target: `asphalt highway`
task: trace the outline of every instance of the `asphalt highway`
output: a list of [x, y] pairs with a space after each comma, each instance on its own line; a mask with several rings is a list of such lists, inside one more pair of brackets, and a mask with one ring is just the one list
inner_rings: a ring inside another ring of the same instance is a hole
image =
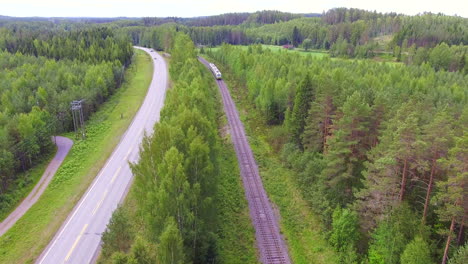
[[91, 185], [36, 262], [40, 264], [75, 263], [83, 264], [92, 262], [99, 253], [102, 232], [104, 232], [113, 212], [125, 196], [132, 180], [132, 174], [128, 162], [136, 162], [138, 158], [139, 147], [145, 132], [151, 135], [154, 124], [159, 120], [160, 112], [163, 106], [166, 89], [168, 81], [167, 66], [164, 60], [160, 55], [145, 48], [135, 47], [145, 51], [151, 55], [154, 66], [153, 78], [144, 101], [132, 122], [114, 151]]

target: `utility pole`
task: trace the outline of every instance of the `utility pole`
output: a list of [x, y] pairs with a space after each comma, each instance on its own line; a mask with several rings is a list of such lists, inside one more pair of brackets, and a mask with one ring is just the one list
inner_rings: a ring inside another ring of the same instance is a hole
[[84, 120], [82, 105], [83, 101], [85, 100], [76, 100], [71, 102], [71, 107], [75, 132], [77, 137], [79, 137], [81, 133], [82, 140], [86, 138]]

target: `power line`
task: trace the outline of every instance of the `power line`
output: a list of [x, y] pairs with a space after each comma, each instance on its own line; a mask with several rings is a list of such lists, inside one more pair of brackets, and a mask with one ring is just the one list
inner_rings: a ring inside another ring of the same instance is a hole
[[75, 132], [77, 136], [78, 137], [79, 137], [81, 133], [82, 140], [86, 138], [84, 120], [82, 105], [84, 101], [84, 99], [80, 100], [76, 100], [71, 102], [71, 107], [73, 119], [74, 127]]

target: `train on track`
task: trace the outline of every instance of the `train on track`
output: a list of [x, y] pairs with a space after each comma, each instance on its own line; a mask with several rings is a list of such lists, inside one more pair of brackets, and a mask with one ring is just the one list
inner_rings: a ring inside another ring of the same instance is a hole
[[223, 78], [222, 77], [221, 73], [217, 67], [212, 63], [209, 64], [209, 65], [212, 72], [216, 78], [217, 79], [219, 80]]

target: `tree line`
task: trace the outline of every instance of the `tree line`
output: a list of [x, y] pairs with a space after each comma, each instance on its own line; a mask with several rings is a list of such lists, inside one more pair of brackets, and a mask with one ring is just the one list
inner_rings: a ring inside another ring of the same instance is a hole
[[[139, 162], [131, 165], [135, 178], [133, 191], [136, 201], [136, 212], [134, 217], [142, 220], [132, 219], [124, 209], [118, 209], [114, 214], [106, 232], [103, 236], [103, 261], [113, 263], [212, 263], [216, 256], [216, 205], [213, 200], [216, 192], [220, 161], [217, 154], [220, 146], [220, 139], [218, 135], [219, 101], [211, 76], [197, 60], [194, 44], [186, 34], [176, 33], [171, 50], [170, 74], [174, 85], [168, 90], [160, 120], [155, 126], [153, 135], [144, 139], [141, 149]], [[141, 227], [135, 227], [134, 222], [141, 222]]]
[[93, 63], [98, 63], [104, 61], [112, 62], [117, 61], [126, 66], [130, 63], [133, 52], [133, 49], [128, 37], [124, 35], [116, 35], [111, 29], [103, 27], [82, 29], [70, 31], [53, 31], [41, 32], [33, 29], [23, 28], [16, 30], [12, 30], [5, 28], [0, 29], [0, 50], [5, 50], [11, 53], [19, 53], [52, 58], [56, 60], [67, 59]]
[[152, 47], [159, 50], [167, 50], [171, 43], [171, 32], [183, 31], [190, 36], [193, 42], [201, 46], [217, 46], [226, 43], [236, 45], [263, 44], [274, 45], [290, 45], [307, 50], [312, 49], [328, 50], [332, 57], [351, 58], [372, 58], [378, 55], [392, 57], [397, 61], [411, 65], [416, 64], [428, 63], [438, 70], [455, 71], [465, 71], [466, 60], [466, 51], [468, 20], [461, 17], [438, 14], [426, 13], [414, 16], [410, 16], [394, 13], [378, 13], [359, 9], [335, 8], [323, 13], [319, 16], [299, 15], [274, 11], [262, 11], [254, 13], [234, 13], [198, 18], [143, 18], [143, 23], [133, 25], [128, 21], [115, 21], [107, 25], [114, 28], [119, 36], [125, 35], [130, 37], [134, 44]]
[[[466, 28], [468, 28], [468, 20], [461, 17], [427, 13], [415, 16], [409, 16], [393, 13], [385, 14], [356, 9], [337, 8], [329, 10], [320, 17], [291, 17], [291, 19], [284, 19], [276, 23], [246, 23], [252, 16], [241, 25], [183, 26], [180, 29], [189, 34], [194, 42], [202, 45], [217, 46], [223, 43], [242, 45], [257, 43], [273, 45], [284, 45], [289, 44], [307, 49], [321, 49], [330, 50], [330, 54], [335, 57], [362, 58], [370, 58], [380, 53], [392, 53], [397, 60], [412, 64], [413, 60], [407, 61], [400, 58], [406, 54], [410, 57], [414, 56], [419, 48], [419, 62], [427, 62], [433, 48], [444, 43], [452, 50], [451, 68], [446, 66], [445, 70], [456, 71], [464, 68], [456, 65], [461, 61], [466, 64], [465, 52], [466, 48], [464, 44], [468, 42]], [[379, 39], [384, 37], [388, 39], [383, 41]]]
[[321, 59], [285, 52], [272, 52], [259, 46], [251, 46], [245, 50], [224, 44], [217, 52], [208, 51], [208, 55], [225, 65], [246, 88], [250, 100], [261, 113], [268, 124], [281, 126], [283, 133], [275, 140], [281, 143], [283, 161], [296, 172], [297, 180], [310, 207], [320, 215], [328, 238], [339, 254], [342, 263], [357, 263], [363, 261], [370, 263], [435, 263], [453, 256], [458, 248], [466, 254], [466, 218], [468, 214], [467, 161], [468, 88], [464, 74], [438, 71], [426, 64], [419, 66], [389, 65], [366, 61], [353, 61]]
[[[332, 50], [331, 55], [339, 57], [355, 57], [366, 58], [373, 57], [376, 53], [392, 51], [397, 47], [404, 50], [412, 46], [416, 48], [422, 47], [430, 49], [443, 42], [450, 46], [461, 45], [468, 42], [466, 31], [468, 20], [465, 18], [440, 14], [425, 13], [414, 16], [410, 16], [394, 13], [381, 13], [352, 8], [335, 8], [321, 14], [294, 14], [285, 12], [264, 10], [253, 13], [230, 13], [213, 16], [188, 18], [168, 17], [164, 18], [150, 17], [139, 19], [125, 19], [115, 20], [97, 19], [93, 20], [79, 19], [56, 19], [52, 22], [41, 19], [28, 18], [22, 19], [10, 18], [0, 19], [0, 24], [13, 31], [23, 30], [28, 28], [47, 32], [49, 28], [70, 30], [97, 27], [95, 23], [99, 23], [103, 26], [111, 28], [131, 28], [136, 27], [149, 28], [162, 25], [176, 25], [178, 29], [190, 35], [193, 41], [198, 45], [216, 46], [225, 43], [239, 45], [258, 43], [276, 45], [292, 44], [297, 47], [303, 46], [309, 48]], [[381, 41], [382, 36], [389, 40]], [[30, 23], [24, 21], [35, 21]]]
[[410, 48], [404, 45], [400, 48], [399, 46], [395, 46], [394, 51], [394, 55], [398, 61], [401, 61], [408, 65], [422, 65], [423, 63], [431, 65], [435, 70], [456, 71], [460, 71], [468, 74], [468, 60], [466, 55], [468, 52], [468, 46], [464, 45], [454, 45], [450, 46], [443, 42], [437, 45], [433, 48], [418, 47], [418, 49], [414, 43]]

